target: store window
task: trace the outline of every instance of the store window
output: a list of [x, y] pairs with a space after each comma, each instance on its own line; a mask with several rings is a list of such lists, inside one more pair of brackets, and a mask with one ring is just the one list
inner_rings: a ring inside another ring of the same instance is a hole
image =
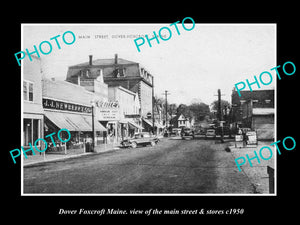
[[33, 84], [32, 82], [24, 81], [23, 82], [23, 99], [27, 101], [32, 101], [33, 103]]
[[[40, 127], [40, 120], [36, 119], [24, 119], [23, 127], [23, 131], [24, 137], [23, 146], [29, 146], [29, 142], [30, 143], [33, 145], [36, 139], [40, 138], [40, 131], [39, 133]], [[39, 141], [37, 146], [39, 146], [40, 142]]]

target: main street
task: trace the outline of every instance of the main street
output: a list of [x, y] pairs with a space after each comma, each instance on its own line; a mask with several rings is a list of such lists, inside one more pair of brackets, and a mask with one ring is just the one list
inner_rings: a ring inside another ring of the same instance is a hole
[[221, 144], [214, 140], [205, 140], [198, 138], [191, 140], [185, 140], [165, 138], [154, 147], [142, 147], [134, 149], [122, 149], [55, 162], [49, 162], [41, 165], [37, 165], [24, 168], [24, 193], [82, 193], [87, 194], [91, 193], [95, 194], [99, 193], [152, 193], [156, 194], [163, 193], [188, 193], [199, 194], [208, 193], [254, 193], [253, 186], [247, 176], [243, 173], [238, 171], [232, 153], [224, 151], [226, 144]]

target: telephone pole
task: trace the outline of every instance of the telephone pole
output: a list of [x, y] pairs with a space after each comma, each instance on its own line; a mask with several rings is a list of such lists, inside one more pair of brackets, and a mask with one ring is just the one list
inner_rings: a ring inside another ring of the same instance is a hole
[[170, 95], [170, 92], [169, 94], [167, 90], [166, 89], [164, 94], [165, 96], [165, 112], [166, 124], [165, 124], [167, 129], [168, 125], [167, 127], [168, 124], [167, 122], [168, 120], [167, 105], [168, 104], [167, 99], [167, 95]]
[[221, 103], [221, 91], [222, 90], [218, 89], [218, 117], [219, 123], [221, 126], [221, 142], [224, 143], [224, 139], [223, 124], [223, 117]]
[[218, 117], [219, 121], [222, 121], [223, 119], [222, 111], [221, 104], [221, 91], [222, 90], [218, 89]]
[[155, 105], [154, 92], [154, 78], [152, 75], [152, 132], [154, 136], [155, 130], [155, 125], [154, 110]]

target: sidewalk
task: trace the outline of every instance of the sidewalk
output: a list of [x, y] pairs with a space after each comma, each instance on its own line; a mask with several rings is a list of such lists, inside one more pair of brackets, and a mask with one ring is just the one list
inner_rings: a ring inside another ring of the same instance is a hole
[[273, 155], [271, 159], [267, 160], [264, 160], [260, 158], [260, 163], [258, 163], [257, 159], [255, 159], [251, 160], [252, 166], [252, 168], [250, 165], [247, 159], [245, 164], [241, 166], [241, 170], [240, 173], [244, 173], [250, 180], [254, 187], [257, 193], [268, 194], [269, 192], [269, 175], [267, 172], [267, 166], [269, 166], [275, 169], [275, 156], [277, 152], [270, 144], [273, 141], [258, 141], [258, 145], [256, 147], [256, 145], [249, 147], [235, 147], [235, 141], [231, 142], [229, 147], [234, 158], [235, 159], [239, 157], [245, 157], [246, 159], [246, 154], [248, 154], [249, 158], [255, 157], [254, 152], [255, 150], [258, 155], [259, 155], [259, 150], [264, 146], [269, 146], [273, 151], [272, 150]]
[[97, 154], [113, 150], [119, 149], [119, 147], [113, 144], [100, 144], [102, 145], [95, 146], [95, 151], [93, 152], [86, 152], [85, 153], [83, 149], [77, 149], [67, 150], [67, 154], [62, 153], [64, 152], [58, 153], [47, 153], [45, 154], [36, 152], [36, 155], [28, 155], [26, 160], [23, 154], [23, 166], [25, 167], [31, 165], [43, 163], [56, 161], [63, 160], [70, 158], [74, 158], [83, 156], [88, 155]]

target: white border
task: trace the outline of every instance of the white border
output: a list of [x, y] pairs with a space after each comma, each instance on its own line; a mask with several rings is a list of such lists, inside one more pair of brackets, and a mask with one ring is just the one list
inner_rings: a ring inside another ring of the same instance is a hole
[[[192, 193], [187, 194], [177, 193], [155, 193], [139, 194], [135, 193], [117, 194], [110, 193], [106, 194], [105, 193], [95, 194], [93, 193], [89, 194], [85, 194], [79, 193], [80, 194], [58, 193], [47, 193], [43, 194], [39, 193], [24, 193], [23, 180], [24, 182], [23, 165], [23, 155], [21, 158], [21, 196], [186, 196], [190, 197], [199, 196], [254, 196], [258, 197], [263, 196], [277, 196], [277, 154], [274, 154], [275, 171], [274, 178], [274, 194], [266, 193], [268, 194], [232, 193], [209, 193], [204, 194]], [[21, 23], [21, 49], [24, 49], [23, 36], [23, 25], [40, 26], [44, 25], [51, 26], [95, 26], [99, 25], [104, 26], [118, 26], [122, 25], [139, 26], [144, 25], [142, 26], [163, 25], [167, 23], [130, 23], [122, 24], [116, 23], [112, 24], [108, 23], [70, 23], [67, 24], [63, 23], [27, 23]], [[266, 25], [271, 25], [275, 26], [275, 61], [277, 66], [277, 23], [198, 23], [194, 23], [207, 26], [213, 26], [232, 25], [241, 26], [245, 25], [249, 26]], [[23, 82], [23, 63], [21, 63], [21, 143], [23, 143], [23, 105]], [[275, 104], [274, 129], [275, 141], [277, 141], [277, 79], [275, 79], [274, 91], [275, 93]], [[275, 145], [273, 149], [276, 149]]]

